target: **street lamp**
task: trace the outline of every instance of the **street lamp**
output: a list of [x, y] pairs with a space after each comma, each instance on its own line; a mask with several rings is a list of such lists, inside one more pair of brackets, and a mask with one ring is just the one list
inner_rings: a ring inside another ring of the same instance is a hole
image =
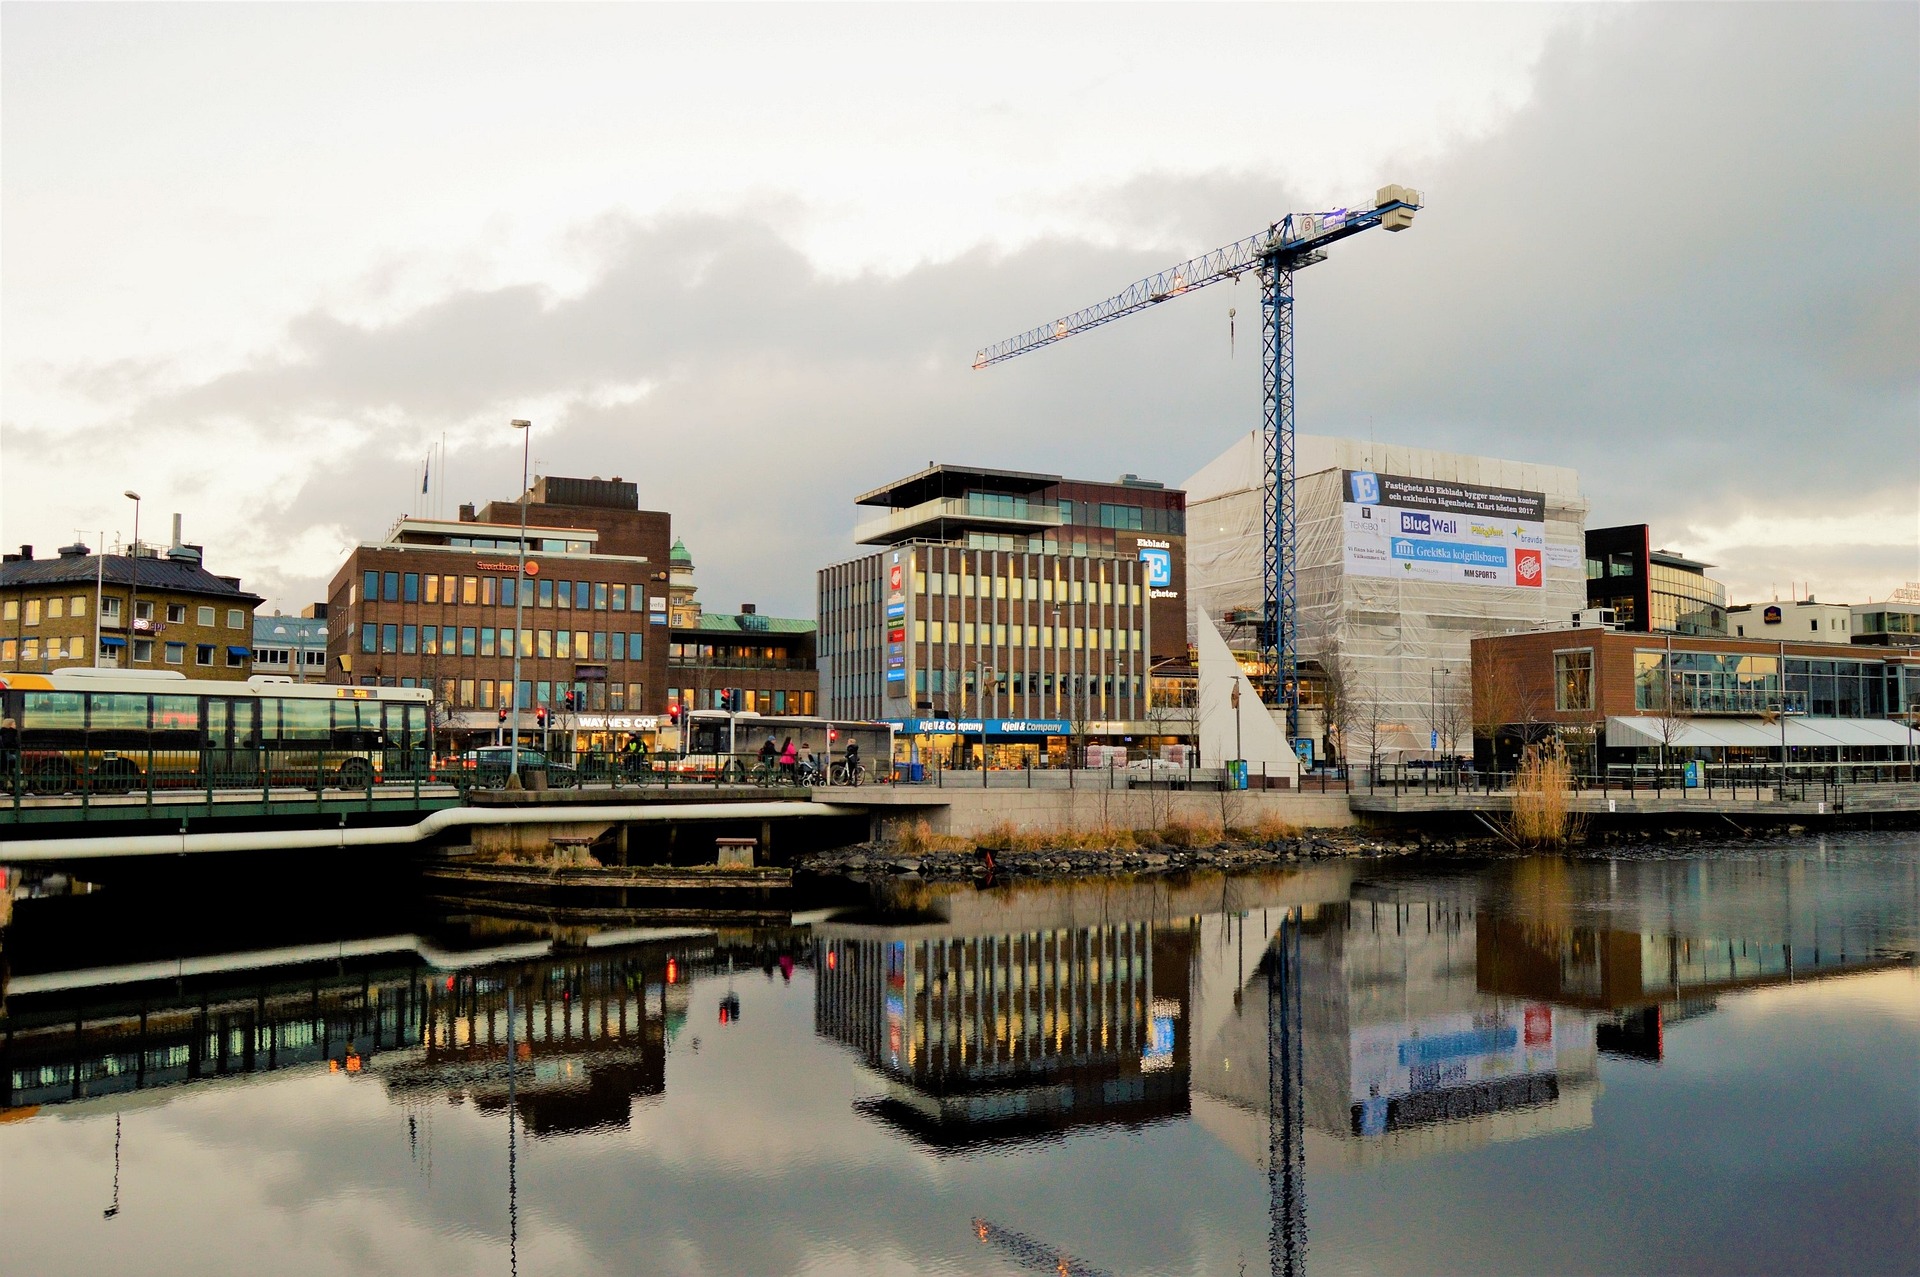
[[523, 432], [523, 466], [520, 531], [518, 546], [515, 599], [515, 628], [512, 673], [512, 699], [510, 763], [507, 789], [522, 788], [519, 772], [521, 657], [524, 644], [524, 610], [527, 513], [528, 477], [530, 453], [531, 421], [515, 418], [510, 424], [513, 429]]
[[137, 608], [139, 541], [140, 494], [132, 490], [127, 490], [122, 494], [134, 503], [134, 537], [130, 565], [130, 595], [126, 631], [128, 666], [132, 666], [134, 658]]
[[1430, 667], [1430, 752], [1437, 763], [1438, 751], [1438, 732], [1439, 720], [1437, 710], [1437, 690], [1436, 675], [1451, 675], [1451, 670], [1443, 667]]

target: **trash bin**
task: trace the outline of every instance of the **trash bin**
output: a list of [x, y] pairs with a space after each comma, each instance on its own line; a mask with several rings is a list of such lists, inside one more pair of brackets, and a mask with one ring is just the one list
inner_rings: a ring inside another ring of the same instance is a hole
[[530, 791], [542, 791], [548, 789], [548, 778], [547, 769], [543, 767], [524, 767], [520, 773], [524, 788]]
[[894, 764], [895, 781], [901, 783], [924, 783], [925, 764], [918, 762], [906, 762]]

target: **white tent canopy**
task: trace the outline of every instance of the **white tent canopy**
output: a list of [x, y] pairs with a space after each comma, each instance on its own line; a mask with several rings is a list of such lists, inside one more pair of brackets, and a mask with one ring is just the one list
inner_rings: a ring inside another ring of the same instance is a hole
[[[1658, 716], [1617, 716], [1608, 718], [1607, 744], [1616, 748], [1656, 748], [1662, 745], [1685, 749], [1730, 747], [1779, 750], [1782, 739], [1782, 722], [1752, 717], [1662, 719]], [[1887, 719], [1851, 719], [1790, 715], [1785, 718], [1785, 742], [1789, 748], [1827, 748], [1845, 746], [1900, 748], [1920, 744], [1920, 732]]]
[[[1199, 741], [1201, 758], [1212, 765], [1237, 756], [1246, 759], [1250, 774], [1292, 778], [1297, 782], [1299, 762], [1283, 729], [1267, 708], [1212, 622], [1202, 614], [1195, 625], [1198, 642]], [[1232, 692], [1237, 685], [1240, 694], [1238, 710], [1234, 707]]]

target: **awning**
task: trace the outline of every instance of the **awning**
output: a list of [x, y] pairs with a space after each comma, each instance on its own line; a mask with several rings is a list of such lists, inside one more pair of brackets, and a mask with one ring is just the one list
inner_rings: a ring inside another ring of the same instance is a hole
[[[1753, 717], [1737, 718], [1702, 717], [1667, 720], [1657, 716], [1617, 716], [1608, 718], [1607, 743], [1612, 748], [1656, 748], [1663, 744], [1677, 748], [1746, 748], [1779, 750], [1782, 738], [1782, 723]], [[1852, 719], [1790, 715], [1785, 720], [1785, 743], [1791, 748], [1828, 748], [1845, 746], [1905, 748], [1910, 742], [1920, 746], [1920, 735], [1902, 724], [1884, 719]]]
[[105, 648], [111, 648], [124, 647], [127, 641], [124, 637], [108, 635], [103, 635], [100, 639], [101, 646]]
[[249, 648], [243, 646], [229, 645], [226, 649], [229, 655], [245, 658], [251, 655]]

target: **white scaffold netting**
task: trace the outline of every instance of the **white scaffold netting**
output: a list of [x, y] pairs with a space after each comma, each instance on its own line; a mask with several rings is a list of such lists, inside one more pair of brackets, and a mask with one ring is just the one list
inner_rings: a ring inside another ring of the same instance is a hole
[[[1315, 711], [1307, 713], [1301, 734], [1336, 737], [1348, 761], [1426, 756], [1435, 735], [1440, 753], [1471, 753], [1470, 640], [1474, 637], [1565, 623], [1585, 605], [1584, 534], [1587, 507], [1572, 469], [1353, 440], [1301, 435], [1296, 452], [1298, 655], [1304, 666], [1334, 674], [1346, 703], [1334, 731]], [[1350, 575], [1344, 568], [1341, 470], [1347, 469], [1537, 492], [1545, 495], [1546, 568], [1542, 587], [1433, 582]], [[1262, 608], [1263, 521], [1261, 445], [1258, 433], [1244, 436], [1187, 481], [1188, 608], [1218, 621], [1231, 610]]]

